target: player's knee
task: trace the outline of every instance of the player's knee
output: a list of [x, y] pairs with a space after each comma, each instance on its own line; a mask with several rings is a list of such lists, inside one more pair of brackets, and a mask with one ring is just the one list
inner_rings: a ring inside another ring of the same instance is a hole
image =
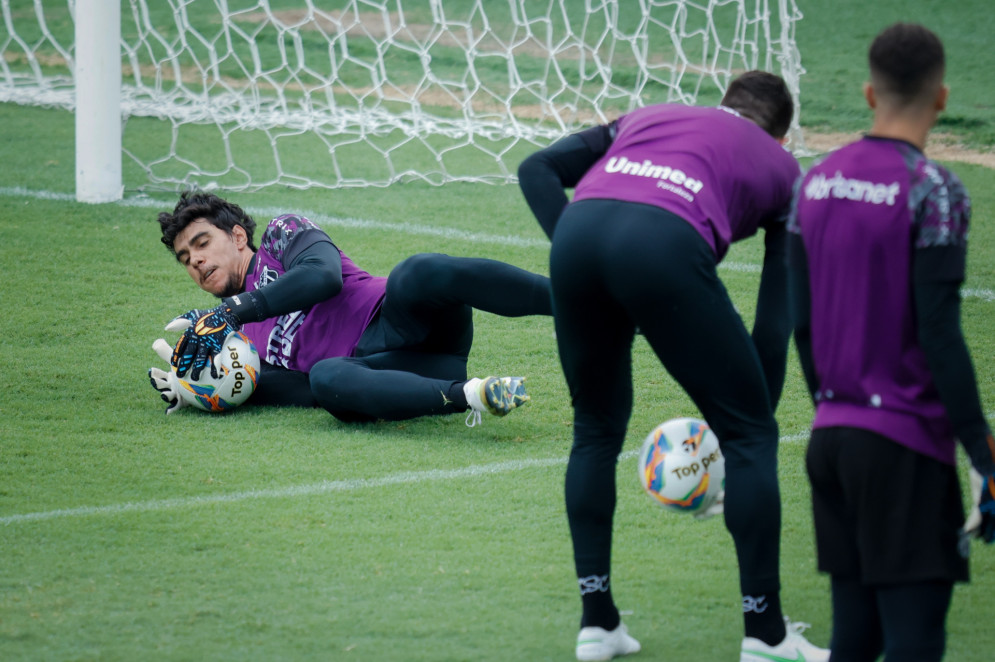
[[391, 273], [388, 283], [388, 289], [403, 289], [409, 291], [422, 290], [432, 285], [436, 285], [443, 279], [448, 278], [451, 273], [449, 266], [450, 257], [446, 255], [437, 253], [420, 253], [408, 257], [396, 266]]
[[335, 416], [352, 408], [352, 394], [357, 391], [357, 367], [351, 359], [343, 357], [337, 357], [322, 360], [315, 364], [310, 373], [310, 382], [312, 393], [317, 402]]

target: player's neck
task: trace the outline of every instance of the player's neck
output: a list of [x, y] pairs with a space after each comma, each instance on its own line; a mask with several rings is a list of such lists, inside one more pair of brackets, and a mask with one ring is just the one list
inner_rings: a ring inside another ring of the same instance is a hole
[[240, 271], [242, 278], [242, 287], [240, 291], [244, 291], [247, 276], [253, 265], [253, 260], [256, 253], [247, 247], [242, 252], [240, 263]]
[[918, 147], [921, 151], [925, 150], [927, 138], [936, 120], [935, 113], [930, 116], [893, 114], [877, 112], [868, 135], [875, 137], [886, 138], [906, 141]]

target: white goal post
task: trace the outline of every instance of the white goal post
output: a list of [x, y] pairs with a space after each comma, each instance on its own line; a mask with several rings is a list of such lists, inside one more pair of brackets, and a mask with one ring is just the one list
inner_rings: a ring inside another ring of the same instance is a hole
[[[761, 68], [784, 76], [797, 102], [801, 63], [793, 32], [801, 15], [794, 0], [72, 0], [0, 0], [7, 35], [0, 34], [0, 102], [60, 107], [77, 112], [77, 188], [77, 198], [120, 191], [121, 182], [88, 182], [90, 173], [114, 178], [112, 156], [123, 155], [128, 190], [177, 190], [195, 187], [250, 191], [270, 186], [319, 187], [383, 186], [399, 182], [514, 181], [517, 165], [527, 154], [568, 133], [651, 103], [714, 104], [737, 72]], [[802, 146], [796, 111], [791, 137], [793, 149]], [[103, 21], [114, 8], [121, 8], [118, 26]], [[107, 121], [120, 125], [117, 145]]]

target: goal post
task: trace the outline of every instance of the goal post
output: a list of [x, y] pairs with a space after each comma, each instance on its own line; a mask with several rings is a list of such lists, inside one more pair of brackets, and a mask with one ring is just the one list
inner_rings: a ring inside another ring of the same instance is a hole
[[123, 194], [122, 170], [121, 67], [120, 40], [108, 37], [120, 35], [120, 2], [116, 0], [77, 0], [75, 11], [75, 30], [76, 58], [74, 76], [75, 82], [76, 199], [81, 202], [98, 203], [120, 200]]
[[[330, 0], [68, 0], [0, 0], [9, 35], [0, 35], [0, 101], [63, 107], [77, 112], [77, 149], [88, 165], [77, 167], [77, 185], [96, 196], [115, 195], [114, 154], [122, 159], [128, 189], [174, 191], [191, 187], [250, 191], [277, 185], [290, 188], [384, 186], [400, 182], [512, 182], [522, 158], [568, 133], [651, 103], [715, 104], [737, 72], [760, 68], [783, 75], [797, 102], [802, 67], [793, 32], [801, 14], [792, 0]], [[802, 148], [797, 111], [790, 136], [792, 149]], [[113, 7], [120, 7], [118, 28], [112, 23]]]

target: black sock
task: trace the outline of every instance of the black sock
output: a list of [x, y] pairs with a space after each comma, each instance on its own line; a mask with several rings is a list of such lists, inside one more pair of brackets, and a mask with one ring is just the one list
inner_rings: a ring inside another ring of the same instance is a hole
[[787, 633], [781, 609], [779, 594], [775, 592], [762, 595], [748, 596], [743, 596], [742, 601], [744, 620], [744, 628], [746, 636], [758, 639], [769, 645], [774, 646], [781, 643], [785, 638]]
[[455, 411], [465, 411], [469, 406], [464, 390], [464, 386], [467, 382], [456, 382], [450, 387], [449, 391], [446, 395], [447, 400], [451, 402]]
[[581, 594], [583, 613], [581, 621], [581, 627], [600, 627], [606, 630], [611, 631], [617, 628], [620, 622], [620, 617], [612, 596], [607, 576], [584, 578], [579, 581], [581, 588]]

